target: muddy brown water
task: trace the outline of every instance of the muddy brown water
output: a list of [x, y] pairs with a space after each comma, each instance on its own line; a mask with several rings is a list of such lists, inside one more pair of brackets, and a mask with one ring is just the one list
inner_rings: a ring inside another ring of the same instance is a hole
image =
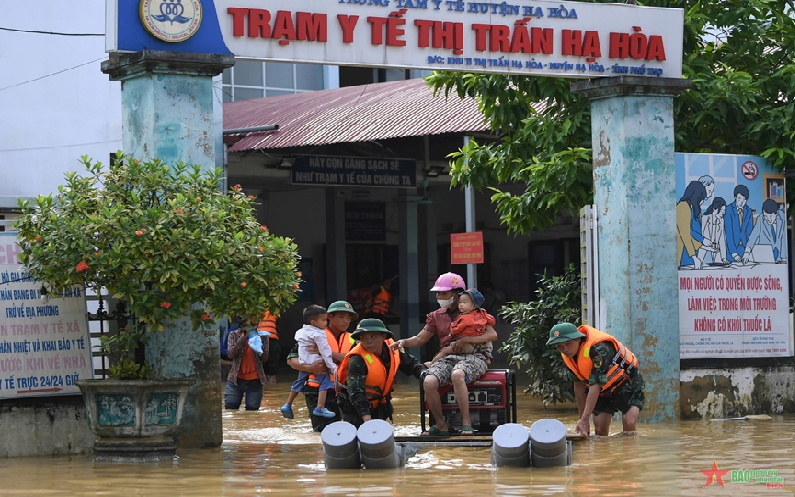
[[[319, 496], [516, 495], [626, 496], [641, 495], [793, 495], [795, 491], [795, 416], [774, 416], [768, 421], [685, 421], [667, 424], [643, 424], [642, 413], [637, 436], [620, 436], [620, 423], [613, 422], [610, 436], [575, 442], [572, 467], [543, 469], [492, 468], [489, 447], [424, 447], [400, 470], [325, 472], [319, 434], [312, 432], [300, 396], [296, 403], [296, 420], [285, 420], [278, 409], [284, 403], [293, 377], [289, 372], [280, 375], [278, 384], [267, 389], [260, 412], [224, 411], [224, 444], [218, 449], [180, 450], [177, 462], [136, 464], [94, 464], [89, 456], [46, 458], [24, 458], [0, 460], [0, 496], [102, 495], [107, 496], [208, 496], [297, 495]], [[418, 381], [404, 379], [395, 387], [395, 435], [418, 435], [420, 430]], [[528, 427], [537, 419], [556, 418], [572, 430], [576, 423], [576, 408], [568, 404], [544, 409], [540, 401], [520, 394], [518, 400], [519, 422]], [[732, 483], [730, 470], [775, 470], [785, 488], [768, 488], [764, 482]], [[724, 474], [722, 488], [716, 481], [710, 485], [701, 470], [709, 470], [715, 464]]]

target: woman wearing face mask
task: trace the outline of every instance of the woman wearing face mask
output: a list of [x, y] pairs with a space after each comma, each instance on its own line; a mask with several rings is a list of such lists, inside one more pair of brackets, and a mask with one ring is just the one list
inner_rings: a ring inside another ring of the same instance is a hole
[[471, 425], [468, 390], [466, 384], [476, 380], [485, 373], [487, 366], [485, 358], [479, 354], [461, 354], [468, 342], [472, 344], [492, 342], [497, 339], [497, 333], [490, 324], [483, 335], [462, 337], [451, 345], [451, 324], [457, 317], [459, 312], [457, 304], [458, 294], [466, 289], [466, 285], [462, 277], [453, 273], [445, 273], [438, 278], [430, 291], [435, 292], [440, 308], [427, 315], [425, 326], [416, 336], [393, 343], [390, 348], [418, 347], [424, 344], [434, 335], [438, 335], [442, 348], [450, 344], [454, 353], [433, 364], [422, 381], [426, 400], [436, 423], [426, 434], [434, 436], [449, 436], [449, 428], [446, 424], [442, 411], [441, 400], [438, 391], [439, 387], [453, 383], [456, 401], [462, 414], [461, 434], [472, 434], [474, 431]]

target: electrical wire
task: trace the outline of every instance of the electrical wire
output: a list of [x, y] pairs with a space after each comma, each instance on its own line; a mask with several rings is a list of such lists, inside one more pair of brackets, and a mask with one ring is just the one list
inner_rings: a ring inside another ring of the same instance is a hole
[[68, 33], [48, 31], [32, 30], [26, 30], [10, 28], [0, 27], [0, 30], [4, 31], [37, 34], [42, 34], [60, 36], [85, 37], [103, 37], [106, 35], [103, 33]]
[[84, 63], [68, 68], [36, 78], [1, 88], [0, 87], [0, 91], [3, 91], [12, 88], [20, 86], [47, 78], [53, 76], [91, 64], [92, 64], [98, 61], [105, 60], [108, 56], [104, 56], [85, 63]]
[[109, 140], [93, 142], [48, 146], [33, 146], [22, 148], [4, 149], [0, 149], [0, 152], [21, 152], [33, 150], [48, 150], [68, 148], [92, 146], [95, 145], [100, 145], [116, 143], [122, 143], [123, 139], [121, 137], [114, 140]]

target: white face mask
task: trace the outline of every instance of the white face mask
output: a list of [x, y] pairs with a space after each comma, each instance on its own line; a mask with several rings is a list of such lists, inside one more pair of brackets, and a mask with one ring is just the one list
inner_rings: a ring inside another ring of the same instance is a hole
[[437, 299], [437, 301], [441, 308], [445, 308], [446, 309], [451, 307], [455, 299], [455, 296], [452, 297], [446, 300]]

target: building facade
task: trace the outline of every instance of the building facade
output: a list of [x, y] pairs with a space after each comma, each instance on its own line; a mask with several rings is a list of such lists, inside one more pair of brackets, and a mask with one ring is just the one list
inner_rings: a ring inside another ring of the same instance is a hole
[[[433, 169], [426, 166], [421, 143], [403, 147], [399, 130], [387, 145], [401, 149], [402, 157], [417, 159], [416, 188], [411, 189], [292, 186], [286, 169], [260, 167], [255, 175], [249, 172], [261, 165], [258, 158], [320, 154], [347, 157], [395, 158], [395, 153], [378, 140], [354, 144], [330, 143], [314, 150], [299, 147], [227, 153], [218, 149], [218, 165], [226, 167], [230, 185], [239, 183], [262, 201], [259, 219], [275, 233], [297, 240], [308, 278], [300, 302], [286, 314], [295, 316], [310, 300], [322, 303], [355, 296], [353, 292], [398, 275], [401, 243], [399, 205], [416, 203], [420, 217], [421, 241], [426, 244], [419, 256], [416, 288], [408, 290], [420, 304], [419, 312], [425, 312], [436, 303], [427, 290], [437, 274], [451, 269], [466, 274], [465, 267], [449, 266], [449, 234], [465, 231], [463, 191], [450, 188], [446, 155], [462, 145], [464, 132], [449, 134], [433, 146]], [[7, 10], [0, 35], [0, 108], [4, 108], [0, 138], [0, 166], [4, 180], [0, 189], [0, 214], [8, 225], [19, 199], [56, 192], [65, 172], [79, 170], [79, 158], [84, 155], [104, 162], [122, 146], [120, 83], [111, 81], [99, 70], [100, 63], [107, 58], [104, 46], [104, 1], [81, 0], [67, 4], [50, 0], [35, 18], [19, 3]], [[403, 81], [428, 75], [423, 71], [293, 64], [241, 60], [215, 79], [216, 121], [226, 128], [238, 126], [229, 122], [227, 106], [246, 106], [248, 114], [255, 117], [257, 106], [270, 98], [351, 87], [363, 88], [381, 83]], [[476, 194], [475, 227], [485, 233], [486, 261], [478, 267], [479, 282], [489, 282], [509, 300], [531, 300], [537, 273], [557, 274], [567, 263], [578, 263], [576, 216], [562, 220], [561, 228], [527, 238], [508, 235], [497, 219], [485, 193]], [[343, 206], [378, 204], [383, 211], [383, 238], [345, 242], [344, 254], [330, 263], [328, 256], [326, 197], [332, 192]], [[398, 324], [401, 314], [398, 278], [394, 283], [395, 298], [389, 319]], [[301, 322], [288, 317], [283, 324], [288, 331], [298, 327]], [[356, 121], [356, 104], [349, 107], [352, 126]], [[345, 288], [329, 286], [328, 280], [341, 281]], [[487, 127], [481, 124], [472, 130], [486, 135]], [[314, 214], [305, 217], [305, 208]]]

